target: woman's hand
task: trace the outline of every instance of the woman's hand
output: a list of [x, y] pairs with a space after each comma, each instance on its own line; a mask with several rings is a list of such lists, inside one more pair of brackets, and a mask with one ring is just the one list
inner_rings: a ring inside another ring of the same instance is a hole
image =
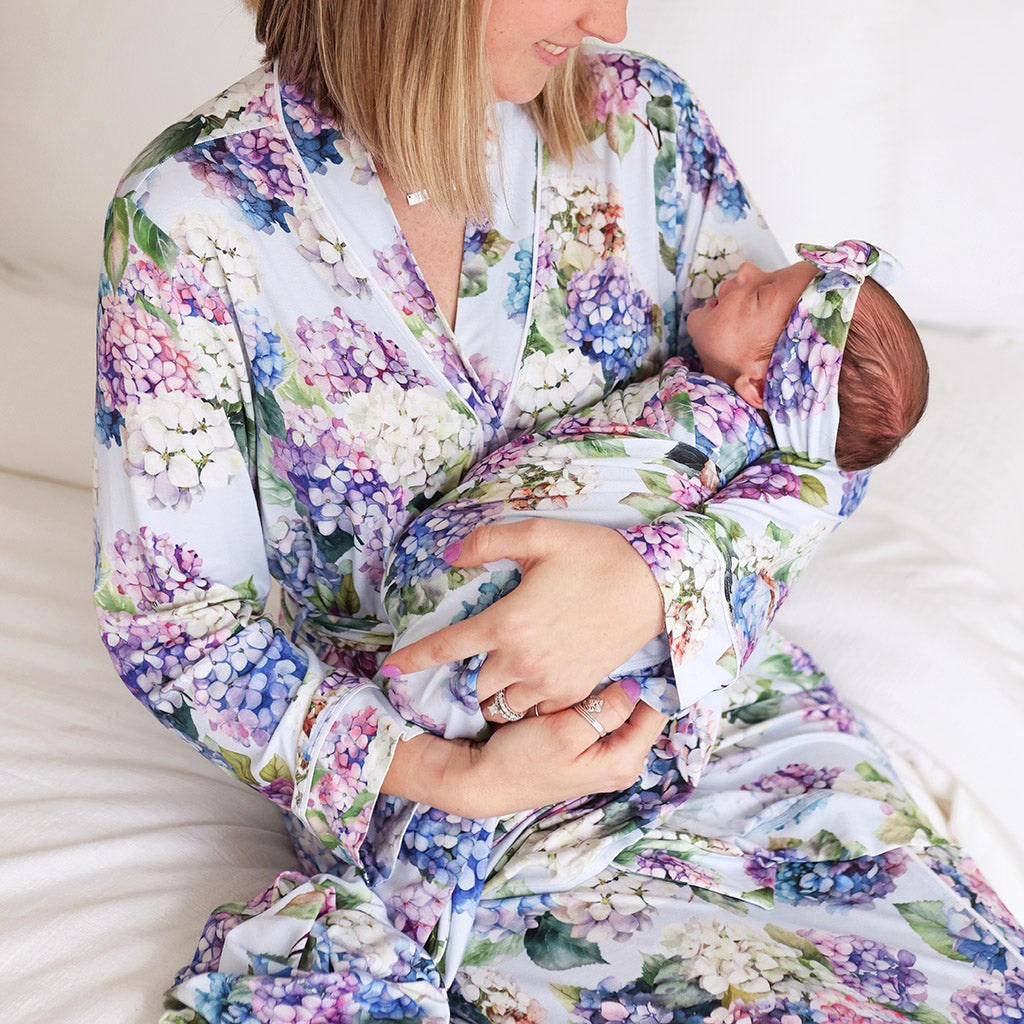
[[498, 729], [482, 744], [448, 740], [425, 734], [399, 744], [383, 786], [383, 792], [422, 802], [459, 816], [481, 818], [533, 809], [584, 796], [627, 789], [636, 781], [649, 752], [668, 719], [647, 705], [635, 703], [635, 694], [616, 682], [602, 691], [603, 709], [592, 714], [609, 733], [604, 737], [572, 707], [549, 715], [528, 717]]
[[522, 566], [522, 580], [515, 590], [475, 616], [462, 620], [389, 655], [385, 663], [405, 674], [487, 653], [477, 684], [477, 696], [490, 721], [502, 720], [486, 710], [491, 696], [504, 687], [507, 705], [520, 712], [538, 705], [541, 714], [560, 710], [587, 696], [602, 679], [664, 629], [664, 607], [660, 589], [644, 560], [620, 534], [604, 526], [535, 518], [511, 524], [481, 526], [467, 537], [450, 564], [466, 568], [507, 557]]

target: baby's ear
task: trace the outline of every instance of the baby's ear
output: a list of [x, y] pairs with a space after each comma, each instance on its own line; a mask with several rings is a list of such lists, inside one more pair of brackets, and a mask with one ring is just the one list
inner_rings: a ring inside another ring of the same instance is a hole
[[758, 409], [764, 409], [765, 376], [758, 376], [751, 373], [744, 373], [734, 383], [734, 389], [740, 397], [752, 406]]

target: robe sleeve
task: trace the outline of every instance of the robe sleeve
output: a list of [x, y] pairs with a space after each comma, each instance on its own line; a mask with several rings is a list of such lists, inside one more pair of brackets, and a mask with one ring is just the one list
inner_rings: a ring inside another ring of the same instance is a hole
[[[136, 205], [131, 192], [114, 200], [106, 226], [106, 270], [101, 280], [98, 329], [95, 601], [102, 639], [127, 688], [167, 726], [177, 731], [212, 761], [294, 814], [330, 849], [357, 866], [369, 849], [394, 848], [394, 838], [378, 834], [368, 845], [381, 785], [398, 741], [421, 732], [397, 716], [374, 677], [331, 668], [282, 629], [266, 611], [272, 581], [264, 544], [260, 488], [254, 453], [267, 438], [261, 432], [236, 318], [227, 290], [210, 282], [215, 270], [185, 252]], [[375, 816], [398, 836], [406, 825], [391, 812]]]
[[[647, 561], [662, 592], [679, 705], [682, 711], [734, 679], [771, 621], [793, 583], [821, 542], [858, 503], [868, 475], [843, 473], [833, 462], [810, 461], [773, 449], [738, 474], [703, 507], [665, 513], [648, 524], [619, 531]], [[683, 357], [694, 357], [685, 326], [686, 315], [713, 295], [719, 284], [748, 259], [765, 268], [784, 266], [785, 256], [756, 207], [703, 108], [680, 78], [657, 62], [644, 62], [638, 80], [652, 92], [647, 117], [663, 134], [653, 173], [663, 259], [674, 264], [676, 287], [675, 323], [668, 340]]]
[[649, 565], [661, 590], [665, 606], [666, 626], [680, 709], [688, 707], [735, 679], [799, 576], [822, 542], [859, 502], [868, 473], [848, 474], [833, 464], [801, 465], [774, 449], [739, 473], [705, 505], [693, 510], [668, 513], [649, 523], [620, 531]]

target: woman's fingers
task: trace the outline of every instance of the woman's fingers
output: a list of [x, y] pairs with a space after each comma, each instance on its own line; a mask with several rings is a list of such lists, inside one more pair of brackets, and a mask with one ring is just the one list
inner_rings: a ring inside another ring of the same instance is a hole
[[546, 553], [550, 542], [548, 533], [538, 527], [539, 519], [526, 519], [515, 523], [488, 524], [478, 527], [459, 543], [451, 545], [445, 552], [445, 557], [453, 566], [470, 567], [505, 558], [512, 559], [522, 564]]
[[440, 665], [461, 661], [477, 654], [488, 653], [494, 648], [490, 628], [490, 613], [498, 605], [494, 605], [478, 614], [450, 625], [388, 655], [382, 667], [386, 675], [395, 674], [409, 674]]

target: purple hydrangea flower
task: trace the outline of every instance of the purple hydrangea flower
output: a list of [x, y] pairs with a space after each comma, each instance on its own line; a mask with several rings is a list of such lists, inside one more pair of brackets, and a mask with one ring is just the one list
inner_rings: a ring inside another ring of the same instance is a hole
[[644, 291], [633, 289], [628, 264], [617, 256], [598, 260], [588, 269], [576, 272], [570, 280], [566, 299], [569, 311], [562, 339], [578, 347], [583, 353], [600, 362], [608, 381], [625, 379], [639, 366], [652, 341], [653, 333], [650, 316], [652, 305], [651, 298]]
[[839, 979], [867, 998], [910, 1013], [927, 1000], [927, 977], [915, 966], [916, 956], [906, 949], [893, 950], [881, 944], [856, 935], [836, 935], [817, 930], [801, 930], [798, 934], [810, 940], [817, 949], [827, 957]]
[[994, 972], [976, 983], [956, 991], [952, 994], [951, 1001], [952, 1016], [955, 1024], [1019, 1024], [1024, 1014], [1024, 974], [1018, 969], [1012, 969], [1004, 973]]

